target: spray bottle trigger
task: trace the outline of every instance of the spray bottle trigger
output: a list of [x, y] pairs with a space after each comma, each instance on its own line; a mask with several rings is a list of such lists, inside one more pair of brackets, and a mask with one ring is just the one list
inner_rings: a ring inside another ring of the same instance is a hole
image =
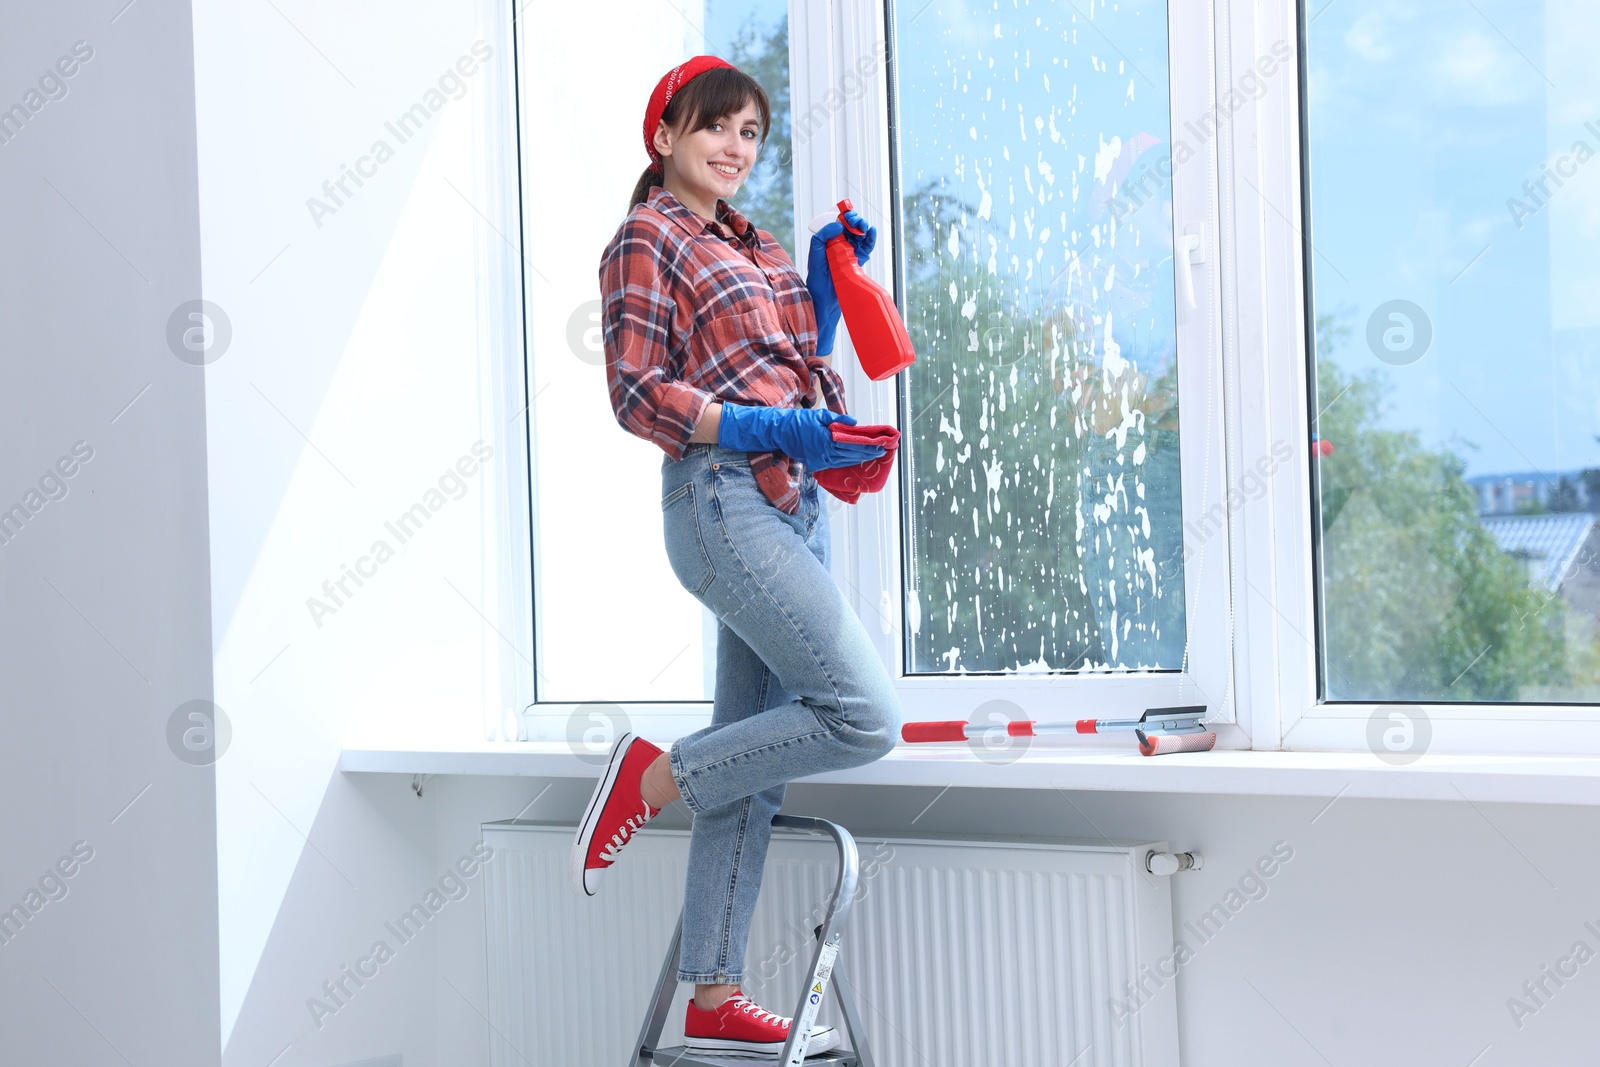
[[847, 231], [858, 236], [864, 234], [864, 230], [853, 227], [845, 220], [845, 214], [853, 210], [852, 204], [849, 199], [842, 199], [837, 203], [838, 211], [838, 220]]
[[837, 211], [824, 212], [814, 217], [810, 222], [808, 228], [811, 233], [817, 233], [825, 226], [835, 222], [840, 223], [848, 232], [860, 235], [866, 231], [851, 227], [843, 218], [845, 212], [853, 210], [849, 199], [838, 201], [838, 207]]

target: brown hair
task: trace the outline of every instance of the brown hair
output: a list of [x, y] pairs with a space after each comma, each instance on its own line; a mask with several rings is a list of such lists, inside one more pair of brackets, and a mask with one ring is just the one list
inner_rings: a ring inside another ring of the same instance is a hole
[[[712, 68], [693, 78], [674, 94], [664, 110], [662, 119], [670, 127], [677, 127], [682, 120], [685, 134], [695, 132], [736, 113], [753, 100], [759, 113], [762, 144], [766, 139], [771, 123], [770, 105], [767, 94], [755, 79], [735, 68]], [[648, 200], [653, 187], [663, 184], [664, 171], [653, 164], [644, 170], [631, 195], [630, 209]]]

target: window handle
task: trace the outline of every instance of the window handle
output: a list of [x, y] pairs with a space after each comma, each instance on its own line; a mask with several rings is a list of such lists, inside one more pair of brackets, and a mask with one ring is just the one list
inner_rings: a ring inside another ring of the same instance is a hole
[[1188, 308], [1198, 308], [1194, 290], [1193, 263], [1204, 263], [1205, 257], [1202, 236], [1203, 225], [1199, 223], [1189, 223], [1180, 237], [1175, 258], [1179, 285]]

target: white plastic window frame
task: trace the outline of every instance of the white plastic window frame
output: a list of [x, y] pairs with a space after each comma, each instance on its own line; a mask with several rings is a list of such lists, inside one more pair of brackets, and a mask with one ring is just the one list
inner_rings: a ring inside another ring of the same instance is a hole
[[[1293, 55], [1267, 93], [1221, 114], [1208, 173], [1215, 177], [1215, 228], [1207, 230], [1206, 261], [1195, 268], [1196, 298], [1219, 307], [1227, 485], [1239, 503], [1208, 547], [1224, 545], [1234, 635], [1232, 647], [1205, 652], [1232, 669], [1230, 709], [1237, 723], [1220, 729], [1219, 746], [1340, 752], [1367, 752], [1370, 719], [1394, 712], [1427, 714], [1433, 752], [1600, 755], [1600, 707], [1512, 705], [1321, 704], [1318, 695], [1314, 574], [1310, 521], [1307, 316], [1309, 296], [1304, 276], [1299, 67], [1303, 57], [1298, 0], [1171, 0], [1172, 22], [1174, 85], [1182, 57], [1205, 67], [1212, 99], [1225, 96], [1280, 42], [1288, 42]], [[802, 233], [811, 216], [832, 204], [821, 191], [843, 187], [835, 175], [857, 173], [880, 205], [888, 202], [888, 155], [884, 0], [790, 0], [792, 99], [798, 117], [863, 57], [877, 56], [867, 75], [823, 104], [842, 117], [796, 150], [796, 218]], [[1134, 714], [1165, 699], [1133, 678], [1009, 679], [995, 686], [987, 676], [907, 680], [902, 677], [898, 483], [834, 515], [834, 574], [865, 622], [906, 698], [908, 718], [962, 718], [991, 692], [1007, 697], [1021, 690], [1059, 691], [1072, 705], [1055, 717]], [[527, 709], [518, 737], [561, 739], [577, 704], [534, 703], [530, 673], [506, 680], [508, 700]], [[899, 422], [893, 383], [870, 383], [859, 373], [842, 330], [839, 362], [855, 413], [868, 421]], [[710, 702], [626, 704], [659, 737], [704, 726]], [[1241, 484], [1242, 471], [1282, 440], [1294, 445], [1293, 459], [1276, 467], [1259, 496]], [[883, 284], [891, 284], [893, 223], [879, 214], [880, 246], [868, 268]], [[520, 397], [526, 345], [512, 345], [505, 382], [508, 397]], [[506, 619], [515, 647], [531, 648], [533, 618]], [[514, 145], [507, 151], [507, 218], [517, 203]], [[873, 559], [880, 524], [887, 524], [894, 549], [883, 563]], [[508, 457], [526, 426], [512, 418], [505, 427]], [[533, 520], [528, 530], [509, 530], [510, 542], [527, 546]], [[532, 589], [532, 557], [524, 552], [526, 588]], [[1184, 442], [1186, 512], [1190, 441]], [[1197, 111], [1174, 100], [1175, 116]]]
[[[905, 675], [903, 650], [904, 600], [900, 488], [897, 478], [882, 492], [834, 511], [834, 573], [896, 681], [908, 719], [967, 719], [988, 700], [1010, 700], [1029, 718], [1058, 721], [1090, 717], [1134, 718], [1150, 707], [1204, 703], [1219, 727], [1219, 746], [1250, 747], [1250, 737], [1237, 718], [1240, 694], [1234, 676], [1231, 606], [1238, 594], [1233, 578], [1226, 456], [1227, 388], [1217, 236], [1223, 219], [1216, 195], [1220, 138], [1209, 138], [1173, 176], [1174, 219], [1201, 227], [1202, 251], [1192, 268], [1197, 309], [1178, 306], [1180, 403], [1185, 429], [1180, 441], [1185, 524], [1199, 530], [1209, 513], [1214, 531], [1200, 540], [1185, 566], [1189, 652], [1186, 672], [1025, 675]], [[879, 245], [866, 270], [887, 287], [892, 286], [898, 234], [890, 206], [889, 78], [893, 75], [893, 41], [888, 37], [891, 0], [834, 0], [824, 3], [791, 2], [791, 98], [795, 123], [795, 214], [801, 227], [846, 195], [880, 228]], [[1173, 129], [1212, 113], [1215, 96], [1212, 9], [1191, 0], [1171, 0], [1168, 11]], [[900, 423], [899, 379], [873, 384], [861, 372], [844, 330], [835, 361], [845, 381], [852, 411], [863, 421]], [[800, 137], [801, 118], [817, 104], [828, 117], [814, 136]]]
[[[1318, 628], [1310, 504], [1312, 487], [1306, 450], [1297, 448], [1295, 460], [1270, 479], [1266, 496], [1243, 509], [1234, 532], [1244, 594], [1238, 612], [1241, 691], [1252, 693], [1247, 721], [1258, 748], [1371, 753], [1387, 757], [1442, 753], [1519, 755], [1549, 753], [1600, 755], [1600, 706], [1402, 702], [1321, 702], [1318, 684]], [[1235, 353], [1241, 390], [1234, 409], [1244, 414], [1231, 433], [1242, 455], [1258, 455], [1273, 439], [1310, 440], [1310, 368], [1308, 330], [1311, 294], [1306, 282], [1303, 235], [1309, 218], [1302, 173], [1302, 130], [1300, 69], [1305, 57], [1304, 24], [1321, 6], [1308, 0], [1278, 0], [1256, 5], [1219, 0], [1219, 20], [1230, 27], [1218, 67], [1238, 77], [1268, 42], [1292, 41], [1295, 78], [1235, 119], [1224, 174], [1224, 204], [1231, 216], [1232, 246], [1240, 251], [1231, 276], [1240, 334]], [[1389, 744], [1375, 738], [1391, 728], [1401, 730]]]
[[[1185, 523], [1196, 529], [1222, 521], [1185, 563], [1190, 665], [1185, 673], [1045, 675], [905, 675], [899, 482], [851, 507], [835, 506], [832, 572], [865, 624], [901, 692], [908, 719], [966, 718], [988, 700], [1007, 699], [1038, 720], [1136, 716], [1149, 706], [1206, 703], [1223, 747], [1248, 748], [1258, 720], [1276, 725], [1252, 700], [1252, 679], [1271, 680], [1272, 670], [1235, 671], [1245, 621], [1234, 608], [1245, 593], [1237, 525], [1264, 509], [1233, 489], [1237, 435], [1224, 432], [1240, 400], [1235, 342], [1225, 328], [1229, 206], [1218, 198], [1219, 168], [1230, 140], [1227, 122], [1217, 122], [1217, 49], [1213, 8], [1193, 0], [1168, 0], [1172, 128], [1197, 120], [1218, 129], [1174, 175], [1174, 218], [1200, 224], [1203, 247], [1192, 268], [1197, 309], [1179, 308], [1180, 403], [1189, 428], [1180, 440]], [[883, 206], [890, 203], [888, 7], [894, 0], [790, 0], [791, 96], [793, 112], [795, 214], [803, 259], [807, 223], [847, 195], [880, 226], [879, 251], [867, 267], [880, 283], [892, 287], [896, 220]], [[899, 381], [872, 383], [861, 374], [843, 330], [835, 362], [844, 377], [852, 410], [861, 420], [899, 424]], [[627, 702], [621, 710], [663, 735], [701, 727], [710, 713], [710, 702]], [[522, 739], [560, 739], [585, 704], [534, 702], [525, 705]], [[816, 106], [824, 120], [803, 135], [800, 122]]]

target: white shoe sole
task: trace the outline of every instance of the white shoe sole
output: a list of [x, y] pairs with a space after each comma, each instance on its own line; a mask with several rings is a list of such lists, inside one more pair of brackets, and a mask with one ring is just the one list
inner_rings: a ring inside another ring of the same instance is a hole
[[[696, 1038], [685, 1036], [684, 1047], [690, 1051], [728, 1055], [775, 1056], [782, 1052], [783, 1042], [767, 1043], [755, 1043], [713, 1038]], [[838, 1045], [839, 1039], [837, 1028], [829, 1026], [821, 1029], [814, 1029], [810, 1035], [805, 1056], [811, 1056], [832, 1050]]]
[[590, 872], [585, 871], [589, 847], [597, 822], [619, 774], [626, 749], [637, 735], [626, 730], [615, 742], [605, 771], [597, 784], [585, 814], [574, 839], [569, 861], [569, 883], [575, 893], [581, 896], [595, 896], [590, 880], [597, 882], [600, 869]]

